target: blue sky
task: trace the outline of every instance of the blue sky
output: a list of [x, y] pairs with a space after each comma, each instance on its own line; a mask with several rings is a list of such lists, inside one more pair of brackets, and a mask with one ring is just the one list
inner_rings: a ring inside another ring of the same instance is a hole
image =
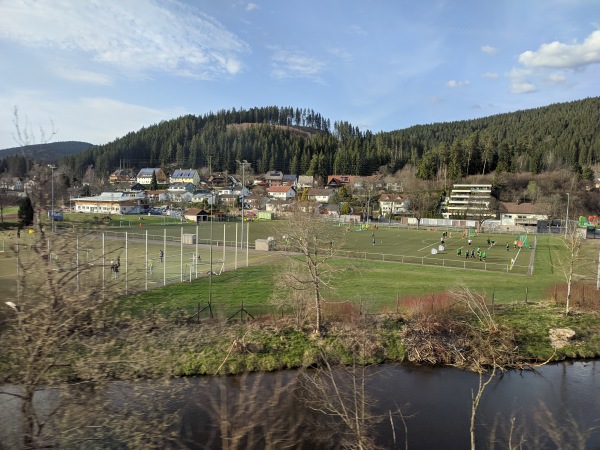
[[79, 140], [103, 145], [131, 131], [185, 114], [202, 114], [223, 109], [272, 105], [311, 108], [331, 120], [346, 120], [366, 131], [389, 131], [420, 124], [475, 118], [600, 95], [600, 2], [596, 0], [457, 0], [453, 1], [357, 0], [251, 1], [219, 0], [0, 0], [0, 148], [15, 147], [14, 106], [18, 108], [21, 128], [30, 131], [31, 141], [40, 142], [40, 127], [56, 141]]

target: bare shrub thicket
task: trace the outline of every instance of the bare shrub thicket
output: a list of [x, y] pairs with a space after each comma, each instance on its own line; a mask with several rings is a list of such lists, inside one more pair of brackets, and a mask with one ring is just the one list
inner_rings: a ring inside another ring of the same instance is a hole
[[449, 293], [455, 304], [451, 309], [446, 309], [441, 313], [431, 313], [427, 309], [410, 317], [402, 331], [408, 361], [450, 365], [480, 372], [486, 368], [496, 366], [509, 367], [516, 364], [518, 355], [513, 334], [510, 330], [497, 324], [494, 319], [493, 314], [486, 303], [485, 297], [472, 291], [464, 285]]

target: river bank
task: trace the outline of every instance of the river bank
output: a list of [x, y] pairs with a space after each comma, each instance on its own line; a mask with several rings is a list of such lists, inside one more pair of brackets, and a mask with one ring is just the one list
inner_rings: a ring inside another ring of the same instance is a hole
[[[299, 327], [290, 319], [261, 318], [256, 320], [223, 322], [207, 320], [196, 323], [177, 323], [163, 318], [121, 319], [103, 323], [74, 347], [53, 349], [49, 358], [59, 362], [46, 375], [54, 381], [67, 381], [95, 379], [157, 379], [279, 370], [313, 366], [322, 363], [324, 359], [333, 364], [380, 364], [386, 362], [409, 362], [431, 365], [447, 365], [474, 371], [494, 365], [511, 368], [572, 359], [600, 358], [600, 320], [596, 312], [574, 312], [567, 316], [560, 306], [545, 304], [523, 305], [502, 305], [490, 310], [493, 327], [474, 316], [454, 313], [422, 314], [409, 317], [394, 314], [356, 317], [350, 321], [327, 321], [323, 336], [316, 336], [309, 326]], [[0, 349], [0, 371], [5, 382], [18, 382], [20, 369], [10, 355]], [[549, 335], [553, 329], [570, 329], [574, 334], [559, 348], [554, 348]]]

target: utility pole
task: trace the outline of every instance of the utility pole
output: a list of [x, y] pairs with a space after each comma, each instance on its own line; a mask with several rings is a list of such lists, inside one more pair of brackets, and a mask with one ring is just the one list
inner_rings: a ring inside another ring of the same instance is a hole
[[564, 236], [566, 239], [567, 235], [568, 227], [569, 216], [569, 212], [570, 194], [568, 193], [566, 193], [567, 197], [568, 201], [567, 199], [566, 217], [565, 228]]
[[54, 171], [57, 167], [52, 164], [47, 165], [51, 170], [51, 174], [52, 178], [51, 183], [52, 188], [51, 189], [51, 230], [53, 234], [55, 230], [54, 225]]
[[242, 200], [241, 205], [242, 209], [241, 220], [242, 218], [241, 235], [241, 249], [245, 248], [244, 247], [244, 223], [245, 215], [244, 211], [245, 207], [244, 203], [245, 197], [244, 191], [245, 187], [245, 168], [247, 164], [250, 164], [245, 160], [241, 161], [237, 160], [235, 161], [242, 166], [242, 188], [241, 192], [242, 196]]

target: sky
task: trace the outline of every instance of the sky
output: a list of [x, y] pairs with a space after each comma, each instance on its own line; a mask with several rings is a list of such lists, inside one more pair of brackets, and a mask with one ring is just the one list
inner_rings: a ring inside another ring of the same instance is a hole
[[477, 118], [600, 95], [600, 0], [291, 0], [0, 0], [0, 149], [19, 145], [15, 122], [28, 143], [77, 140], [98, 144], [108, 143], [132, 131], [187, 114], [200, 115], [221, 110], [270, 106], [288, 106], [312, 109], [333, 122], [347, 121], [365, 131], [391, 131], [417, 125]]

